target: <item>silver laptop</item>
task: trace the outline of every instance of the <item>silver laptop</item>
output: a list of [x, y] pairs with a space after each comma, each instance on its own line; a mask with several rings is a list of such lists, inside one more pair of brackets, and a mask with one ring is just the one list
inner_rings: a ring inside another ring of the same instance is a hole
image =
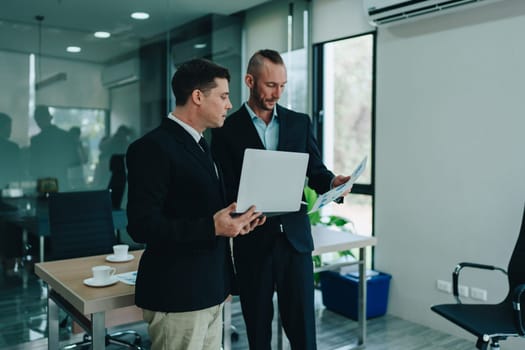
[[302, 195], [305, 183], [309, 154], [305, 153], [252, 149], [248, 148], [245, 151], [240, 179], [239, 190], [237, 200], [237, 213], [245, 212], [251, 205], [255, 205], [257, 211], [261, 212], [268, 216], [278, 215], [289, 212], [294, 212], [300, 210]]

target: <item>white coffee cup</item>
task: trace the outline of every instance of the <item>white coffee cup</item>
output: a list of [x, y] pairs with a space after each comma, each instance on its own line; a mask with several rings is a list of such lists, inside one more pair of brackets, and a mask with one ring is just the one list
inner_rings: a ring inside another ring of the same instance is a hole
[[126, 259], [128, 255], [128, 253], [129, 245], [125, 244], [120, 244], [116, 245], [113, 245], [113, 250], [115, 258], [120, 259]]
[[106, 282], [115, 274], [116, 270], [114, 267], [112, 267], [104, 265], [98, 265], [100, 266], [96, 266], [92, 267], [93, 279], [94, 281], [98, 283], [102, 283]]

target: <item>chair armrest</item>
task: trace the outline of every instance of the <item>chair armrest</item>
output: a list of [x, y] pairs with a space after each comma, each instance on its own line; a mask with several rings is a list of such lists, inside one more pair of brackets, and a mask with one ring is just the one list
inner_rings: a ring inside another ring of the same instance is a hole
[[521, 308], [521, 298], [525, 291], [525, 284], [520, 284], [514, 289], [513, 296], [513, 306], [515, 318], [516, 326], [520, 335], [523, 336], [525, 335], [525, 330], [524, 328], [522, 315]]
[[453, 291], [453, 295], [455, 298], [458, 304], [461, 304], [461, 301], [459, 297], [458, 287], [459, 283], [459, 276], [460, 272], [464, 267], [480, 269], [491, 270], [498, 270], [507, 275], [507, 271], [501, 268], [496, 266], [467, 262], [462, 262], [457, 264], [452, 274], [452, 280], [453, 284], [452, 287]]

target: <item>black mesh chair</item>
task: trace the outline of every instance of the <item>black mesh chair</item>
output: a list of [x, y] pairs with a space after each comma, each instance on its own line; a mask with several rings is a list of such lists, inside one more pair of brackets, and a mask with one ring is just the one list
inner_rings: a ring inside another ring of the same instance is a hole
[[[117, 243], [113, 223], [110, 191], [106, 190], [99, 191], [54, 193], [50, 195], [49, 200], [50, 250], [46, 256], [46, 260], [57, 260], [112, 253], [112, 246]], [[128, 330], [106, 335], [106, 344], [113, 343], [131, 348], [140, 349], [141, 337], [136, 331]], [[70, 349], [89, 345], [91, 341], [90, 336], [84, 335], [84, 342], [68, 345], [63, 349]], [[134, 335], [134, 342], [128, 342], [118, 338], [125, 335]]]
[[[525, 298], [524, 294], [525, 288], [525, 208], [524, 210], [520, 232], [512, 255], [509, 263], [507, 271], [499, 267], [481, 264], [464, 262], [457, 265], [452, 275], [453, 281], [453, 294], [457, 301], [457, 304], [445, 304], [431, 306], [432, 310], [477, 337], [476, 348], [486, 350], [490, 344], [491, 349], [499, 349], [499, 341], [504, 340], [508, 337], [525, 337], [525, 325], [524, 321], [525, 311]], [[489, 270], [497, 270], [507, 275], [509, 286], [509, 292], [505, 299], [499, 304], [462, 304], [458, 294], [459, 273], [464, 267]]]
[[112, 246], [117, 242], [113, 226], [112, 207], [109, 190], [100, 190], [102, 191], [51, 193], [48, 200], [49, 212], [49, 225], [51, 234], [49, 244], [50, 249], [46, 254], [46, 260], [57, 260], [112, 253]]

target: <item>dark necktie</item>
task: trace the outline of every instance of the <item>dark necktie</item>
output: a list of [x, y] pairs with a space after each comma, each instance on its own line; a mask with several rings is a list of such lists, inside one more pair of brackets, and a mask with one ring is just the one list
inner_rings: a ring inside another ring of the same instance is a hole
[[215, 168], [214, 163], [211, 152], [207, 143], [204, 137], [201, 137], [198, 143], [208, 158], [213, 167], [214, 168]]

